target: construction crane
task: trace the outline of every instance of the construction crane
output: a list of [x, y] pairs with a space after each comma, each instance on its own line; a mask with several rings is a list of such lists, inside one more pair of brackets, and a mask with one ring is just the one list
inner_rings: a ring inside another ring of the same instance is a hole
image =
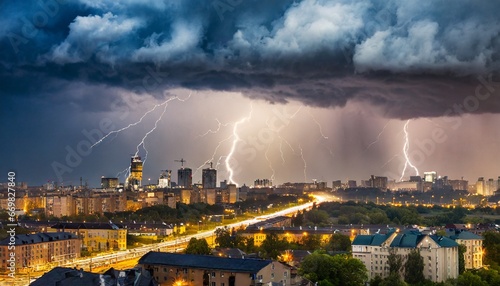
[[183, 164], [186, 162], [188, 162], [182, 158], [179, 160], [173, 160], [176, 162], [181, 162], [181, 167], [183, 167]]

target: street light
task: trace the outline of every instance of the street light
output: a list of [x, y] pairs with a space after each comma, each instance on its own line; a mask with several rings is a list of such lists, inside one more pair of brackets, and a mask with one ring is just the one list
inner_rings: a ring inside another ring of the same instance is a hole
[[198, 223], [198, 233], [200, 230], [200, 223], [203, 221], [199, 220]]

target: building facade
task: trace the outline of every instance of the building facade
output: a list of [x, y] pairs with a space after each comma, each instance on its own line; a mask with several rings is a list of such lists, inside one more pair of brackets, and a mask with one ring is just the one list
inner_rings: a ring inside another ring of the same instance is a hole
[[[68, 232], [61, 232], [57, 233], [43, 233], [16, 235], [12, 237], [8, 237], [0, 242], [0, 270], [5, 271], [10, 265], [10, 254], [13, 250], [15, 254], [15, 268], [20, 271], [30, 271], [43, 270], [52, 263], [56, 264], [66, 262], [80, 257], [81, 246], [82, 242], [77, 236]], [[12, 242], [14, 243], [15, 249], [12, 249]]]
[[453, 229], [451, 229], [446, 232], [447, 236], [455, 241], [459, 244], [466, 246], [466, 252], [464, 253], [465, 269], [478, 269], [483, 267], [483, 238], [480, 236], [468, 231]]
[[88, 250], [90, 252], [97, 251], [120, 250], [127, 250], [127, 229], [110, 222], [111, 223], [58, 223], [52, 226], [49, 230], [60, 232], [69, 232], [74, 234], [78, 237], [82, 239], [82, 249]]
[[192, 187], [192, 169], [188, 168], [182, 168], [178, 170], [178, 187], [184, 188], [188, 188], [188, 189]]
[[369, 278], [372, 279], [378, 276], [385, 279], [389, 274], [389, 269], [388, 258], [391, 252], [401, 256], [404, 264], [410, 252], [415, 249], [419, 251], [424, 263], [423, 273], [425, 278], [435, 282], [441, 282], [451, 278], [457, 278], [459, 274], [458, 271], [458, 244], [454, 241], [446, 237], [434, 235], [426, 235], [416, 231], [409, 231], [404, 233], [390, 232], [384, 235], [380, 234], [368, 235], [357, 235], [352, 244], [352, 253], [353, 257], [361, 260], [368, 270]]
[[189, 286], [193, 285], [200, 286], [223, 286], [256, 285], [270, 285], [274, 283], [285, 286], [292, 285], [291, 276], [291, 267], [280, 262], [271, 260], [228, 258], [215, 256], [182, 254], [158, 252], [149, 252], [139, 259], [139, 264], [143, 271], [148, 271], [155, 280], [161, 285], [174, 286], [178, 285]]

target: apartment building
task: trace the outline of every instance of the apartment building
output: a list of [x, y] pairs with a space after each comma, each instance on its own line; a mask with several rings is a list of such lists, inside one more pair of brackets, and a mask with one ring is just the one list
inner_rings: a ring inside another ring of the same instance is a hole
[[424, 262], [424, 266], [423, 273], [426, 279], [436, 282], [441, 282], [450, 278], [454, 278], [458, 277], [458, 243], [451, 239], [446, 237], [434, 235], [427, 235], [414, 230], [401, 233], [393, 231], [386, 234], [362, 235], [357, 235], [352, 244], [352, 251], [353, 257], [361, 260], [365, 265], [368, 271], [370, 280], [378, 276], [384, 278], [389, 275], [388, 257], [391, 250], [396, 254], [402, 256], [404, 265], [408, 255], [412, 250], [416, 249], [420, 250], [420, 254]]
[[197, 255], [157, 252], [149, 252], [139, 259], [139, 264], [143, 271], [148, 271], [160, 285], [174, 286], [175, 285], [231, 286], [242, 285], [281, 285], [286, 286], [295, 285], [291, 278], [291, 273], [292, 267], [277, 261], [256, 259], [247, 259], [231, 258], [203, 255]]
[[[9, 261], [12, 251], [14, 251], [15, 264], [15, 268], [21, 272], [30, 270], [34, 271], [41, 270], [52, 263], [59, 263], [68, 261], [80, 257], [81, 246], [82, 242], [76, 235], [66, 232], [60, 232], [56, 233], [21, 234], [6, 238], [0, 242], [0, 270], [4, 272], [13, 260]], [[9, 245], [10, 242], [14, 242], [15, 249], [12, 249], [12, 243]]]
[[74, 234], [82, 239], [82, 249], [85, 249], [91, 252], [95, 251], [122, 250], [126, 250], [127, 242], [126, 235], [127, 237], [127, 229], [120, 225], [115, 224], [111, 222], [107, 223], [66, 223], [62, 222], [54, 225], [50, 228], [52, 231], [61, 232], [69, 232]]
[[466, 246], [466, 252], [464, 253], [465, 269], [478, 269], [483, 267], [483, 238], [480, 236], [468, 231], [455, 229], [451, 229], [446, 231], [446, 236], [460, 244]]

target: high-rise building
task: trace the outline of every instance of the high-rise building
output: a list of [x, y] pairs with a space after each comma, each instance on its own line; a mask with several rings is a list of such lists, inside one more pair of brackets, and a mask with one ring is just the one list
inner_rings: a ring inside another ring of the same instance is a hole
[[258, 179], [254, 181], [254, 187], [258, 188], [267, 187], [272, 187], [272, 180], [266, 179]]
[[118, 178], [111, 178], [101, 177], [101, 188], [105, 189], [110, 188], [116, 188], [118, 185]]
[[484, 177], [479, 177], [476, 183], [476, 193], [479, 195], [485, 195], [485, 182]]
[[497, 181], [491, 178], [489, 180], [485, 182], [485, 191], [484, 195], [486, 196], [490, 196], [494, 195], [494, 194], [497, 190], [498, 184], [497, 186]]
[[139, 186], [141, 186], [142, 177], [143, 163], [140, 156], [132, 156], [131, 161], [130, 170], [130, 174], [128, 178], [127, 179], [126, 185], [136, 190], [137, 190]]
[[171, 187], [171, 170], [162, 170], [162, 172], [159, 178], [158, 183], [158, 187], [161, 188], [167, 188]]
[[468, 181], [466, 180], [461, 179], [457, 180], [448, 180], [449, 185], [451, 186], [453, 190], [468, 190]]
[[192, 169], [182, 167], [182, 168], [178, 170], [178, 187], [189, 188], [193, 187], [192, 186]]
[[333, 190], [337, 190], [343, 187], [342, 186], [341, 180], [336, 180], [332, 182], [332, 188]]
[[384, 191], [387, 189], [388, 179], [387, 177], [377, 176], [372, 175], [369, 181], [369, 187], [376, 188], [378, 188]]
[[202, 169], [202, 183], [203, 189], [212, 189], [216, 188], [217, 176], [217, 170], [212, 168]]
[[432, 172], [424, 172], [424, 180], [425, 182], [429, 182], [433, 183], [436, 179], [437, 177], [437, 173], [434, 171], [430, 171]]
[[356, 188], [357, 186], [357, 184], [355, 180], [348, 180], [347, 183], [347, 188]]

